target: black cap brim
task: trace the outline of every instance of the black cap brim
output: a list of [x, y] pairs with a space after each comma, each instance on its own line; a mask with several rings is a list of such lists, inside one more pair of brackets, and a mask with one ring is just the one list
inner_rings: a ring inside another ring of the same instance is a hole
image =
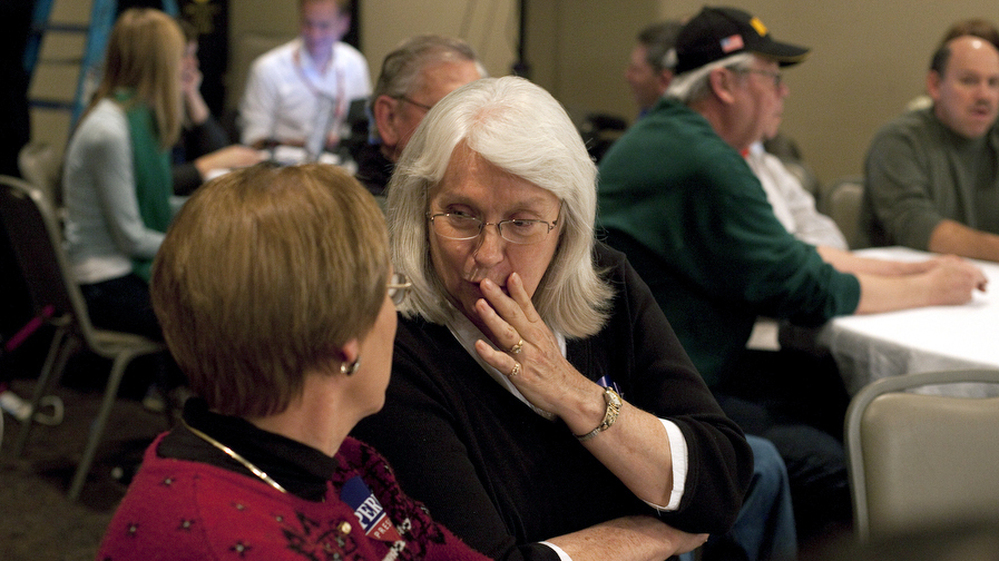
[[811, 49], [791, 44], [779, 42], [770, 40], [766, 43], [761, 45], [753, 45], [746, 48], [746, 51], [773, 59], [781, 66], [790, 66], [801, 62], [806, 59]]

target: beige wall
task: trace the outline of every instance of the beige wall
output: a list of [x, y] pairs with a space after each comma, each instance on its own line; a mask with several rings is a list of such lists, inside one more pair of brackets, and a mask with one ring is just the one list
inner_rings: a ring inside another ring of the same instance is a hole
[[[908, 100], [921, 93], [929, 56], [944, 28], [955, 19], [976, 15], [999, 21], [999, 10], [993, 0], [906, 0], [811, 2], [796, 0], [741, 0], [733, 3], [761, 17], [778, 39], [802, 43], [814, 49], [808, 61], [785, 74], [792, 93], [786, 105], [784, 130], [797, 140], [822, 181], [860, 172], [867, 143], [877, 127], [900, 112]], [[530, 0], [528, 12], [527, 60], [534, 80], [551, 91], [576, 117], [598, 111], [631, 118], [636, 110], [622, 76], [636, 33], [644, 24], [660, 18], [689, 16], [700, 8], [704, 0]], [[517, 0], [482, 2], [451, 0], [360, 0], [362, 49], [375, 77], [383, 57], [399, 41], [418, 32], [463, 35], [481, 54], [491, 75], [507, 75], [516, 57], [518, 15]], [[234, 85], [229, 100], [238, 99], [247, 61], [236, 61], [239, 41], [251, 34], [277, 41], [297, 33], [297, 0], [229, 0], [233, 62], [228, 83]], [[38, 110], [33, 115], [34, 137], [50, 141], [61, 149], [67, 135], [63, 118]], [[38, 74], [33, 89], [37, 91], [75, 85], [75, 78]], [[81, 6], [90, 2], [61, 0], [56, 6]]]
[[368, 60], [373, 80], [377, 78], [383, 57], [403, 40], [414, 35], [428, 33], [460, 37], [469, 42], [479, 55], [491, 76], [508, 75], [516, 56], [518, 29], [517, 2], [513, 0], [495, 0], [480, 2], [461, 0], [361, 0], [361, 26], [360, 30], [363, 52]]
[[[518, 24], [515, 0], [499, 0], [487, 2], [469, 2], [462, 0], [407, 1], [403, 0], [360, 0], [360, 33], [363, 52], [368, 61], [373, 81], [377, 78], [382, 59], [399, 43], [412, 35], [428, 33], [463, 37], [476, 49], [491, 75], [507, 75], [516, 56]], [[244, 82], [247, 63], [246, 57], [241, 55], [240, 44], [262, 37], [281, 38], [293, 37], [298, 31], [297, 6], [299, 0], [230, 0], [231, 35], [234, 42], [230, 70], [228, 103], [231, 107], [238, 98]], [[257, 48], [248, 44], [248, 50]]]
[[593, 112], [611, 113], [631, 119], [636, 110], [623, 75], [637, 31], [658, 18], [658, 6], [656, 0], [625, 0], [621, 2], [609, 2], [597, 0], [537, 0], [530, 3], [528, 14], [530, 27], [527, 44], [529, 61], [534, 69], [531, 78], [552, 92], [566, 107], [575, 118]]
[[225, 104], [227, 108], [235, 108], [238, 104], [246, 79], [249, 66], [253, 59], [272, 47], [280, 44], [296, 36], [298, 32], [298, 0], [229, 0], [229, 38], [230, 46], [228, 74], [225, 81], [227, 90]]
[[[921, 93], [931, 52], [947, 26], [955, 20], [973, 16], [999, 21], [999, 6], [988, 0], [950, 0], [943, 2], [928, 0], [839, 0], [835, 2], [813, 2], [797, 0], [740, 0], [724, 4], [737, 6], [759, 16], [778, 39], [801, 43], [814, 49], [807, 62], [785, 73], [791, 92], [786, 104], [784, 128], [799, 144], [821, 180], [827, 182], [844, 175], [861, 173], [867, 143], [878, 127], [903, 110], [907, 101]], [[622, 72], [637, 32], [645, 17], [687, 17], [700, 9], [704, 0], [622, 0], [616, 3], [597, 0], [534, 0], [554, 16], [532, 21], [532, 33], [544, 37], [550, 35], [556, 38], [536, 43], [541, 49], [530, 56], [546, 71], [535, 78], [568, 106], [578, 106], [630, 116], [636, 111], [622, 80]]]
[[[40, 52], [41, 56], [35, 70], [29, 90], [29, 98], [37, 98], [71, 103], [75, 96], [79, 72], [78, 66], [63, 64], [48, 64], [45, 60], [68, 58], [81, 58], [84, 51], [86, 36], [81, 33], [49, 33], [44, 37]], [[67, 110], [31, 109], [32, 140], [50, 144], [60, 158], [64, 147], [68, 139], [68, 130], [71, 117]], [[53, 3], [50, 21], [71, 24], [85, 24], [89, 21], [91, 9], [91, 0], [67, 1], [63, 0]]]

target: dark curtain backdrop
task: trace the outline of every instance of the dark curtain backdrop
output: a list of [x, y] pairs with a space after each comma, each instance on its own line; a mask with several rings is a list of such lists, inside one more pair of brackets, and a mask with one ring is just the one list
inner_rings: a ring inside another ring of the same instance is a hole
[[[18, 152], [30, 139], [30, 125], [27, 95], [29, 79], [23, 65], [23, 58], [32, 16], [34, 0], [0, 0], [0, 94], [0, 174], [20, 177], [17, 161]], [[4, 226], [0, 226], [0, 342], [9, 337], [30, 319], [31, 308], [26, 289], [15, 261]], [[4, 376], [2, 363], [0, 365], [0, 382]]]

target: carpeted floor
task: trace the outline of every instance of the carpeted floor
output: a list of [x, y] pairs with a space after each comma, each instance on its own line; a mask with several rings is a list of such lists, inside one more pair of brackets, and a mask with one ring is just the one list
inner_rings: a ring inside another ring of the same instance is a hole
[[[114, 468], [124, 466], [126, 473], [137, 463], [142, 451], [156, 434], [168, 428], [166, 416], [146, 411], [136, 399], [122, 398], [117, 401], [92, 470], [78, 502], [70, 502], [65, 495], [84, 445], [90, 423], [96, 413], [101, 397], [99, 383], [91, 380], [74, 388], [61, 384], [53, 391], [65, 402], [64, 421], [57, 426], [35, 426], [23, 458], [13, 458], [11, 452], [21, 424], [10, 415], [4, 413], [4, 431], [0, 459], [0, 561], [92, 561], [104, 531], [127, 486], [111, 476]], [[8, 370], [13, 367], [21, 377], [11, 381], [11, 387], [20, 396], [30, 396], [35, 381], [25, 375], [36, 371], [33, 359], [26, 364], [5, 364]], [[100, 372], [109, 365], [92, 358], [83, 357], [70, 363], [64, 381], [70, 376], [86, 379], [93, 372]]]

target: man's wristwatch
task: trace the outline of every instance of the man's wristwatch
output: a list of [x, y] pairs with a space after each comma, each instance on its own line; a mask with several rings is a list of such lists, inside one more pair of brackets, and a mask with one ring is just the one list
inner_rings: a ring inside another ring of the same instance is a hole
[[588, 440], [596, 436], [597, 434], [606, 430], [612, 426], [618, 417], [622, 406], [622, 401], [620, 395], [612, 388], [608, 386], [604, 388], [603, 395], [606, 405], [604, 417], [600, 424], [590, 432], [583, 435], [574, 435], [580, 442]]

